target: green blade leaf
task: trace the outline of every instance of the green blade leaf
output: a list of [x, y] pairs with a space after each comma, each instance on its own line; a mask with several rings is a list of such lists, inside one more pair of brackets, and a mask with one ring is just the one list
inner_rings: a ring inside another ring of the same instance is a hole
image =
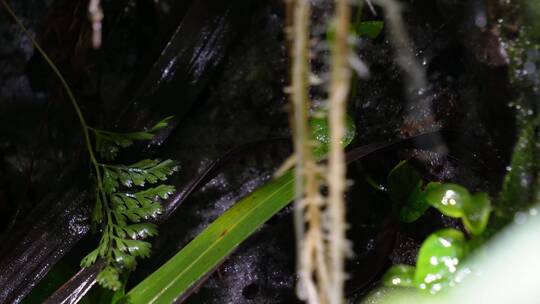
[[513, 150], [510, 170], [505, 177], [502, 190], [498, 198], [494, 203], [497, 217], [497, 221], [502, 222], [497, 225], [500, 226], [512, 221], [515, 213], [539, 202], [537, 194], [540, 193], [540, 176], [538, 172], [540, 161], [540, 156], [538, 152], [538, 142], [537, 138], [538, 134], [538, 126], [540, 122], [540, 118], [536, 118], [523, 126]]
[[256, 190], [244, 198], [212, 223], [185, 247], [166, 263], [127, 293], [130, 303], [171, 303], [195, 284], [198, 280], [215, 267], [226, 257], [243, 241], [265, 222], [294, 199], [294, 174], [290, 171], [282, 176]]
[[146, 132], [154, 133], [157, 131], [158, 131], [165, 128], [169, 125], [169, 122], [175, 117], [173, 116], [168, 116], [157, 123]]

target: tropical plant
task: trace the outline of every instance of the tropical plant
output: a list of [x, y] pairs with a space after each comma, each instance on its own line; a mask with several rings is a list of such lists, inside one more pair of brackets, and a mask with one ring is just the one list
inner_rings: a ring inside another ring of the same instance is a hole
[[[136, 257], [149, 257], [151, 244], [141, 240], [147, 237], [157, 235], [156, 225], [146, 222], [163, 211], [158, 199], [165, 199], [175, 191], [174, 186], [162, 184], [169, 176], [178, 170], [177, 162], [170, 160], [146, 159], [130, 165], [105, 164], [97, 159], [96, 150], [103, 159], [113, 160], [117, 156], [119, 149], [129, 147], [136, 141], [151, 140], [156, 133], [167, 126], [172, 117], [167, 117], [147, 130], [134, 132], [121, 133], [102, 130], [89, 126], [68, 83], [54, 63], [29, 32], [7, 3], [2, 0], [2, 4], [28, 37], [61, 82], [77, 115], [90, 161], [93, 167], [93, 177], [95, 206], [92, 216], [92, 223], [95, 230], [101, 232], [101, 237], [98, 247], [87, 255], [81, 262], [81, 266], [87, 267], [95, 263], [99, 257], [106, 261], [96, 280], [104, 287], [117, 291], [121, 286], [120, 273], [126, 270], [133, 270], [136, 266]], [[154, 187], [144, 189], [145, 183], [152, 184], [161, 184]], [[137, 187], [137, 191], [129, 191], [133, 186]], [[92, 134], [95, 141], [95, 149], [92, 140]]]

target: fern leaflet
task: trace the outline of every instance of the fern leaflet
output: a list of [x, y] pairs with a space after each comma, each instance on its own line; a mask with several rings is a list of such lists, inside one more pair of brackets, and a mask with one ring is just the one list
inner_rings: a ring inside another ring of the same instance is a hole
[[[165, 199], [175, 192], [174, 186], [159, 183], [166, 181], [173, 173], [178, 172], [178, 163], [172, 160], [146, 159], [130, 165], [119, 165], [99, 164], [96, 192], [96, 201], [92, 217], [92, 225], [95, 230], [99, 230], [102, 234], [97, 248], [89, 253], [81, 262], [81, 267], [88, 267], [101, 258], [105, 261], [105, 265], [98, 275], [97, 280], [100, 285], [108, 289], [117, 290], [121, 287], [120, 274], [124, 271], [131, 271], [135, 269], [137, 264], [136, 259], [148, 257], [151, 251], [151, 244], [143, 239], [158, 235], [157, 226], [147, 221], [158, 216], [162, 211], [160, 200]], [[147, 140], [153, 138], [153, 133], [167, 126], [167, 122], [171, 118], [166, 118], [147, 131], [127, 133], [116, 133], [94, 129], [97, 147], [125, 147], [131, 145], [134, 140]], [[144, 188], [148, 183], [154, 187]], [[115, 157], [116, 153], [108, 156]]]

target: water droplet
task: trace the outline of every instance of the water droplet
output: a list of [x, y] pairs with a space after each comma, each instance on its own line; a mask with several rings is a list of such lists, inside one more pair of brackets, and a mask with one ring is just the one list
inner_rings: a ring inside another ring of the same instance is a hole
[[536, 71], [536, 65], [532, 62], [528, 61], [530, 62], [526, 62], [524, 66], [524, 71], [522, 72], [526, 75], [534, 74]]
[[514, 217], [514, 221], [517, 225], [521, 225], [525, 223], [527, 220], [527, 215], [525, 213], [521, 212], [517, 212]]
[[475, 19], [475, 25], [480, 28], [485, 28], [487, 24], [487, 19], [485, 15], [483, 14], [478, 14]]

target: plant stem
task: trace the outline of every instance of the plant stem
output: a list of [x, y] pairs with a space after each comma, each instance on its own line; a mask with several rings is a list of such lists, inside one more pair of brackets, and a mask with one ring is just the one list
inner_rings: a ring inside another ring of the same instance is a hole
[[98, 190], [97, 195], [101, 195], [102, 199], [102, 204], [108, 216], [108, 221], [110, 221], [110, 209], [108, 203], [107, 196], [105, 195], [99, 164], [95, 156], [89, 133], [90, 128], [87, 123], [75, 97], [66, 80], [52, 60], [41, 47], [37, 41], [33, 37], [5, 0], [0, 0], [7, 12], [15, 21], [25, 34], [30, 40], [34, 46], [42, 56], [61, 82], [76, 113], [83, 133], [87, 150], [95, 171]]
[[67, 93], [68, 97], [72, 104], [75, 110], [84, 135], [86, 145], [91, 161], [95, 167], [98, 183], [99, 186], [101, 183], [101, 178], [99, 174], [99, 171], [97, 159], [95, 157], [88, 130], [89, 128], [82, 113], [73, 93], [62, 74], [54, 63], [49, 57], [39, 44], [32, 36], [28, 30], [17, 16], [9, 5], [4, 0], [0, 0], [4, 6], [9, 15], [14, 19], [17, 24], [31, 41], [34, 46], [43, 57], [47, 63], [59, 79]]

